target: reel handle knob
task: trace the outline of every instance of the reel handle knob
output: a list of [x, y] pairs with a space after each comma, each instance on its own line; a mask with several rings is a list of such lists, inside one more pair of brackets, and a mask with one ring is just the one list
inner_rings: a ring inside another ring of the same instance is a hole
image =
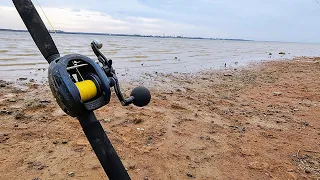
[[101, 41], [97, 40], [93, 40], [92, 43], [95, 44], [98, 49], [101, 49], [103, 45]]
[[151, 99], [151, 95], [149, 90], [145, 87], [141, 86], [137, 86], [139, 87], [135, 87], [132, 91], [130, 95], [132, 97], [134, 97], [133, 101], [131, 102], [135, 105], [139, 107], [142, 107], [148, 105], [148, 103], [149, 103]]

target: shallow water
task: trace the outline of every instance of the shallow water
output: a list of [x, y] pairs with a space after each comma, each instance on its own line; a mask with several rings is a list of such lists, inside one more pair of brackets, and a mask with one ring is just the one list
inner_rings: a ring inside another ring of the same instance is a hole
[[[167, 73], [178, 72], [182, 73], [197, 72], [205, 69], [216, 68], [224, 68], [225, 64], [229, 67], [235, 67], [253, 61], [269, 60], [285, 58], [291, 58], [297, 56], [320, 56], [320, 44], [291, 43], [273, 42], [235, 41], [180, 39], [149, 38], [133, 37], [122, 37], [112, 36], [90, 35], [52, 34], [54, 40], [61, 54], [65, 55], [69, 53], [78, 53], [97, 59], [91, 49], [90, 44], [92, 40], [97, 39], [101, 41], [104, 45], [101, 50], [107, 57], [113, 59], [115, 69], [122, 79], [127, 78], [139, 78], [140, 74], [158, 72]], [[14, 32], [0, 32], [0, 79], [5, 80], [13, 81], [21, 77], [33, 78], [40, 82], [46, 79], [48, 64], [42, 56], [28, 33]], [[285, 52], [287, 55], [279, 55], [279, 52]], [[272, 53], [271, 57], [268, 53]]]

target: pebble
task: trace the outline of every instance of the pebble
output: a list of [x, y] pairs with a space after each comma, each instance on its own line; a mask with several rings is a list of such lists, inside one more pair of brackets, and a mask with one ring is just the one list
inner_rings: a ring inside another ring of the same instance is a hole
[[23, 80], [27, 80], [27, 78], [25, 77], [22, 77], [18, 78], [18, 80], [23, 81]]
[[134, 125], [135, 124], [139, 124], [143, 122], [143, 120], [139, 118], [137, 118], [133, 120]]
[[144, 131], [144, 129], [142, 128], [138, 128], [140, 127], [136, 128], [138, 131]]
[[40, 100], [40, 103], [51, 103], [51, 101], [49, 100]]
[[279, 92], [273, 92], [273, 95], [275, 96], [279, 96], [283, 93]]
[[77, 140], [76, 144], [79, 146], [88, 146], [89, 145], [89, 141], [86, 139], [81, 139]]
[[133, 170], [137, 169], [136, 168], [136, 166], [134, 165], [132, 165], [128, 167], [128, 169]]
[[287, 172], [294, 172], [294, 169], [288, 169]]
[[6, 87], [6, 84], [2, 83], [1, 82], [0, 87]]
[[172, 91], [167, 91], [169, 92], [165, 92], [165, 94], [174, 94], [174, 92]]
[[8, 115], [12, 114], [12, 111], [5, 110], [1, 110], [0, 113], [1, 114], [8, 114]]
[[111, 121], [111, 119], [102, 119], [103, 122], [110, 123]]
[[179, 88], [175, 91], [180, 92], [186, 93], [187, 92], [185, 88]]
[[305, 171], [305, 173], [309, 174], [310, 172], [311, 174], [311, 170], [308, 168], [306, 168]]
[[195, 178], [194, 177], [191, 173], [187, 172], [186, 175], [191, 178]]
[[69, 172], [68, 175], [70, 177], [72, 177], [76, 174], [73, 172]]
[[305, 126], [309, 126], [310, 125], [307, 121], [303, 121], [302, 120], [301, 125]]
[[46, 167], [44, 165], [40, 165], [38, 168], [38, 170], [42, 170]]
[[148, 180], [148, 176], [146, 176], [145, 175], [144, 180]]
[[18, 101], [14, 98], [12, 98], [8, 100], [10, 101], [8, 102], [14, 102]]
[[25, 116], [24, 112], [19, 112], [15, 115], [15, 119], [21, 119], [25, 118]]

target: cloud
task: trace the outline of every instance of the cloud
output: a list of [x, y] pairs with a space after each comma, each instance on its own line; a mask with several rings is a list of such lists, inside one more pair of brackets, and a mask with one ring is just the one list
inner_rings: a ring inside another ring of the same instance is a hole
[[[200, 0], [196, 1], [190, 0], [92, 0], [57, 0], [53, 1], [45, 0], [38, 0], [46, 12], [56, 28], [69, 31], [101, 32], [138, 34], [171, 35], [198, 36], [207, 37], [230, 38], [239, 38], [259, 40], [291, 41], [312, 42], [320, 42], [320, 37], [317, 32], [320, 28], [320, 4], [312, 0], [270, 0], [266, 1], [248, 0], [237, 1], [231, 0]], [[0, 28], [15, 27], [21, 27], [21, 20], [17, 20], [17, 13], [12, 9], [0, 10], [1, 17], [11, 17], [9, 18], [0, 18]], [[5, 8], [13, 7], [9, 0], [2, 0], [0, 3]]]
[[[178, 23], [166, 20], [153, 18], [135, 17], [130, 16], [119, 19], [114, 18], [110, 15], [100, 12], [96, 11], [82, 10], [76, 10], [65, 8], [48, 8], [44, 7], [43, 9], [54, 28], [54, 29], [58, 30], [78, 32], [92, 32], [115, 33], [141, 34], [144, 35], [190, 35], [192, 31], [199, 30], [202, 28], [203, 32], [208, 30], [205, 28], [182, 23]], [[22, 21], [13, 7], [5, 7], [1, 6], [0, 16], [5, 17], [10, 15], [8, 14], [13, 14], [10, 20], [3, 18], [0, 19], [0, 23], [3, 28], [22, 29], [26, 29]], [[38, 12], [46, 25], [48, 29], [52, 29], [48, 21], [40, 9], [38, 7]]]
[[[56, 29], [60, 29], [65, 31], [88, 32], [123, 32], [128, 29], [127, 22], [120, 20], [114, 19], [112, 16], [104, 14], [104, 13], [86, 10], [79, 10], [75, 12], [71, 9], [48, 8], [44, 8], [44, 10], [49, 19]], [[47, 21], [43, 16], [42, 14], [42, 20]]]

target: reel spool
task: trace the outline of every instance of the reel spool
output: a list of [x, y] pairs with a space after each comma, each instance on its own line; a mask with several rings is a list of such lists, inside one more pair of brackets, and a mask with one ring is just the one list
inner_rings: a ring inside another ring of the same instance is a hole
[[82, 102], [84, 102], [93, 98], [97, 95], [97, 88], [95, 84], [92, 80], [86, 80], [79, 82], [75, 83], [75, 84], [78, 89], [80, 96]]

